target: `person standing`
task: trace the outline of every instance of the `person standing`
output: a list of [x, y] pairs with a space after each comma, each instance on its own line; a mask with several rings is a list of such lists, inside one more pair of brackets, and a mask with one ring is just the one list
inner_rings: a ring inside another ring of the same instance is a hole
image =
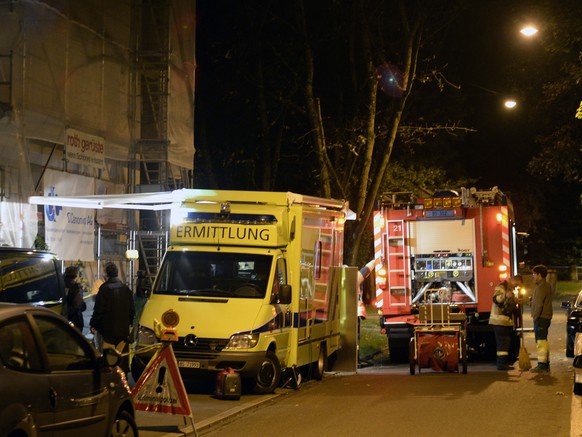
[[535, 265], [532, 270], [535, 287], [533, 291], [531, 303], [531, 315], [533, 320], [538, 362], [537, 366], [530, 371], [537, 373], [548, 373], [550, 370], [548, 332], [553, 314], [552, 301], [552, 288], [546, 279], [548, 272], [547, 267], [543, 265]]
[[67, 312], [67, 318], [72, 324], [82, 332], [84, 326], [83, 313], [86, 309], [86, 304], [83, 298], [83, 292], [81, 286], [77, 280], [79, 269], [75, 266], [70, 266], [65, 269], [64, 278], [66, 292]]
[[358, 361], [360, 361], [359, 352], [360, 348], [361, 326], [361, 320], [366, 319], [367, 315], [366, 307], [364, 301], [364, 282], [369, 276], [374, 268], [375, 260], [371, 260], [357, 272], [357, 278], [358, 306], [357, 310], [358, 314], [357, 323], [357, 339]]
[[[102, 347], [116, 349], [120, 354], [124, 354], [126, 349], [127, 344], [135, 314], [135, 307], [133, 293], [129, 287], [118, 278], [118, 268], [114, 263], [110, 262], [105, 267], [105, 274], [107, 279], [99, 288], [99, 290], [95, 297], [95, 304], [93, 314], [90, 323], [91, 331], [94, 335], [96, 332], [100, 333], [103, 341]], [[128, 361], [124, 356], [121, 367], [127, 372], [129, 370]]]
[[511, 340], [515, 324], [514, 317], [517, 305], [517, 300], [514, 291], [516, 287], [521, 287], [523, 283], [523, 279], [521, 275], [516, 275], [499, 283], [495, 288], [489, 322], [493, 326], [496, 342], [496, 365], [498, 370], [505, 371], [512, 369], [509, 357], [510, 355]]
[[369, 276], [374, 268], [375, 260], [371, 260], [364, 266], [359, 270], [357, 275], [358, 295], [358, 320], [366, 319], [367, 314], [363, 296], [364, 292], [363, 286], [365, 281]]

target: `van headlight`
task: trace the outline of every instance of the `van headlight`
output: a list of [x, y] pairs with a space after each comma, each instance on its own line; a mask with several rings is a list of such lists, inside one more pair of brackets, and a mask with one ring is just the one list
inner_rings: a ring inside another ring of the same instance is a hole
[[247, 349], [255, 347], [258, 344], [259, 336], [258, 332], [253, 334], [236, 334], [231, 337], [225, 349]]
[[155, 334], [153, 330], [146, 327], [140, 325], [137, 332], [137, 343], [141, 345], [152, 345], [158, 342]]

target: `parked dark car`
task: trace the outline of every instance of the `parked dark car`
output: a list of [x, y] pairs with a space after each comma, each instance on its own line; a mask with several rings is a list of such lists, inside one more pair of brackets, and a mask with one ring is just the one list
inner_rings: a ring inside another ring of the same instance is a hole
[[575, 342], [576, 332], [582, 333], [582, 289], [578, 295], [573, 304], [570, 303], [568, 308], [566, 328], [567, 332], [566, 357], [574, 357], [574, 346]]
[[47, 307], [62, 314], [66, 314], [64, 306], [65, 288], [62, 272], [62, 262], [51, 252], [3, 246], [0, 250], [0, 302], [23, 303]]
[[107, 348], [102, 356], [95, 349], [66, 319], [50, 309], [21, 304], [0, 303], [0, 436], [12, 436], [25, 437], [41, 435], [76, 436], [138, 436], [135, 420], [135, 412], [126, 376], [118, 366], [121, 356], [115, 351]]

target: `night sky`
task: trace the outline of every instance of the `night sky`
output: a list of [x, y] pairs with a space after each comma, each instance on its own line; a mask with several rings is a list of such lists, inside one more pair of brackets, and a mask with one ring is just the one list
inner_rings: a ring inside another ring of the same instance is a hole
[[[469, 135], [462, 143], [467, 158], [464, 162], [471, 174], [479, 177], [485, 187], [496, 185], [507, 191], [515, 191], [527, 177], [526, 166], [534, 151], [534, 134], [528, 124], [528, 105], [518, 87], [507, 77], [515, 63], [528, 58], [536, 41], [528, 41], [518, 32], [526, 14], [519, 14], [515, 2], [474, 2], [456, 21], [456, 25], [452, 26], [448, 44], [451, 69], [458, 69], [458, 78], [451, 79], [461, 86], [462, 93], [467, 96], [467, 125], [478, 131]], [[515, 96], [519, 105], [511, 111], [502, 106], [504, 97]]]
[[[510, 190], [515, 181], [514, 174], [525, 174], [525, 167], [532, 153], [533, 132], [527, 128], [527, 108], [520, 102], [518, 108], [510, 112], [502, 108], [501, 99], [515, 89], [505, 77], [510, 64], [520, 57], [531, 55], [531, 44], [524, 43], [519, 31], [520, 17], [515, 10], [517, 2], [490, 0], [486, 2], [473, 0], [467, 2], [467, 6], [460, 15], [454, 16], [447, 32], [440, 35], [446, 39], [442, 52], [438, 54], [447, 65], [443, 72], [452, 85], [459, 86], [459, 91], [450, 86], [441, 97], [461, 97], [467, 99], [461, 111], [456, 112], [451, 108], [449, 117], [444, 119], [478, 130], [463, 137], [457, 148], [462, 167], [484, 187], [496, 185]], [[202, 0], [198, 2], [199, 18], [198, 57], [198, 75], [202, 76], [197, 87], [197, 112], [200, 117], [221, 117], [209, 111], [205, 100], [219, 100], [225, 98], [220, 92], [228, 93], [235, 99], [238, 70], [237, 62], [229, 49], [246, 29], [258, 24], [252, 18], [245, 15], [229, 1], [214, 2], [207, 0]], [[342, 72], [334, 61], [338, 56], [323, 53], [330, 59], [320, 62], [329, 65], [329, 76], [336, 76]], [[228, 142], [229, 130], [217, 127], [210, 134]], [[334, 93], [333, 84], [319, 92], [325, 101], [326, 93]], [[245, 97], [240, 95], [240, 111], [245, 111]], [[197, 142], [204, 141], [206, 133], [198, 132]], [[242, 76], [238, 82], [241, 87], [247, 86]], [[265, 61], [265, 73], [269, 74], [268, 68], [273, 66]], [[232, 78], [235, 85], [227, 84]]]
[[[416, 122], [421, 111], [426, 111], [426, 117], [471, 128], [477, 132], [461, 133], [417, 147], [411, 159], [441, 163], [451, 179], [469, 177], [480, 190], [497, 186], [512, 197], [517, 213], [518, 229], [533, 233], [532, 242], [539, 243], [538, 253], [542, 252], [548, 239], [560, 239], [562, 247], [581, 239], [579, 197], [580, 186], [535, 178], [526, 171], [530, 159], [540, 150], [535, 141], [541, 121], [534, 109], [543, 104], [536, 87], [553, 66], [549, 64], [538, 41], [525, 39], [519, 32], [521, 25], [533, 17], [532, 2], [520, 0], [465, 0], [461, 12], [449, 15], [446, 30], [439, 33], [442, 43], [436, 55], [448, 84], [441, 93], [424, 93], [422, 99], [414, 101]], [[253, 58], [254, 45], [271, 46], [281, 41], [289, 43], [285, 38], [292, 27], [292, 7], [266, 1], [254, 1], [248, 8], [235, 1], [198, 0], [196, 115], [195, 133], [197, 150], [195, 170], [204, 177], [206, 163], [213, 159], [220, 170], [214, 182], [220, 188], [256, 189], [251, 184], [242, 182], [251, 173], [260, 173], [263, 167], [260, 159], [248, 170], [244, 151], [260, 141], [250, 127], [258, 122], [255, 107], [256, 93], [248, 92], [255, 66], [259, 64], [267, 80], [279, 80], [271, 85], [274, 89], [280, 87], [290, 100], [300, 94], [285, 77], [287, 63], [300, 62], [301, 58]], [[319, 20], [322, 29], [317, 42], [330, 49], [317, 51], [316, 84], [324, 106], [337, 93], [336, 107], [353, 105], [339, 85], [345, 73], [340, 63], [347, 53], [331, 49], [342, 45], [342, 35], [330, 34], [328, 24], [337, 17], [323, 6], [334, 3], [324, 1], [309, 5], [312, 20]], [[288, 113], [280, 112], [287, 128], [280, 134], [292, 149], [283, 152], [283, 159], [291, 166], [286, 172], [281, 169], [276, 189], [309, 191], [308, 176], [302, 169], [307, 158], [302, 135], [292, 133], [300, 123]], [[502, 100], [509, 95], [517, 97], [518, 107], [511, 111], [502, 108]], [[385, 93], [378, 98], [384, 102], [397, 97]], [[246, 44], [246, 36], [258, 34], [262, 36]], [[535, 222], [536, 213], [545, 210], [543, 220]], [[564, 210], [573, 223], [566, 226]], [[325, 114], [331, 114], [335, 108], [324, 108]], [[542, 190], [551, 200], [541, 199]], [[350, 32], [350, 23], [345, 23], [345, 31]], [[212, 184], [207, 177], [203, 183]]]

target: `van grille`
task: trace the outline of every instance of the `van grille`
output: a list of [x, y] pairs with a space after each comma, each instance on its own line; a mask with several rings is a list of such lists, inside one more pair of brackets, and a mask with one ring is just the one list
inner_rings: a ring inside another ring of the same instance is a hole
[[189, 355], [195, 353], [217, 353], [222, 351], [226, 346], [229, 340], [225, 339], [203, 338], [196, 338], [196, 342], [195, 346], [186, 346], [185, 343], [190, 343], [186, 337], [180, 337], [178, 342], [172, 344], [174, 352], [180, 353], [180, 355]]

